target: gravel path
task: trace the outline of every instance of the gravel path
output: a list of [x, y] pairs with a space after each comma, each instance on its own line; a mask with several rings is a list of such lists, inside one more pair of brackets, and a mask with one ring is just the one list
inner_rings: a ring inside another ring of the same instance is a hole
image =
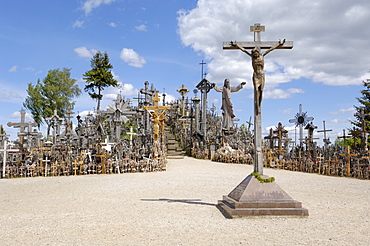
[[326, 176], [280, 170], [264, 169], [265, 174], [276, 178], [276, 182], [294, 199], [302, 202], [304, 208], [308, 209], [310, 215], [306, 218], [264, 217], [259, 218], [226, 219], [215, 206], [222, 195], [227, 194], [248, 175], [252, 172], [252, 166], [231, 164], [225, 164], [186, 157], [182, 160], [169, 160], [166, 172], [148, 173], [130, 173], [118, 175], [99, 175], [38, 178], [0, 179], [0, 245], [7, 245], [370, 245], [370, 181]]

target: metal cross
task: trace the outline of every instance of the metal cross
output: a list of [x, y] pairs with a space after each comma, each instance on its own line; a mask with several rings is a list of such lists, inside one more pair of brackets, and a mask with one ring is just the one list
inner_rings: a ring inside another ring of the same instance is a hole
[[299, 132], [300, 146], [302, 146], [303, 142], [303, 127], [306, 126], [309, 121], [313, 121], [314, 119], [313, 117], [309, 117], [307, 116], [307, 112], [303, 112], [302, 109], [302, 104], [299, 104], [299, 114], [298, 112], [295, 116], [295, 119], [290, 119], [289, 122], [291, 123], [295, 123], [297, 127], [298, 125], [299, 127]]
[[205, 75], [204, 77], [205, 73], [203, 73], [203, 65], [207, 64], [204, 62], [203, 63], [203, 59], [201, 63], [198, 64], [201, 65], [202, 69], [201, 67], [201, 79], [204, 79]]

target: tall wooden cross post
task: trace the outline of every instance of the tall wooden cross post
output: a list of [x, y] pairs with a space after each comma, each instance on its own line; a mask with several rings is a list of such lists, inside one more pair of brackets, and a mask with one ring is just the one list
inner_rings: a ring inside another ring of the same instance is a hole
[[[265, 26], [261, 26], [261, 24], [257, 23], [255, 25], [250, 27], [250, 31], [254, 33], [254, 42], [223, 42], [223, 49], [239, 49], [250, 56], [252, 59], [252, 66], [254, 70], [253, 78], [254, 90], [254, 130], [255, 146], [254, 171], [262, 175], [263, 173], [263, 164], [262, 141], [261, 112], [260, 107], [261, 105], [263, 88], [264, 86], [264, 56], [270, 52], [275, 49], [293, 49], [293, 42], [284, 40], [279, 42], [273, 41], [267, 41], [261, 42], [261, 32], [265, 30]], [[267, 51], [261, 53], [261, 49], [267, 49]], [[253, 49], [250, 53], [247, 49]]]

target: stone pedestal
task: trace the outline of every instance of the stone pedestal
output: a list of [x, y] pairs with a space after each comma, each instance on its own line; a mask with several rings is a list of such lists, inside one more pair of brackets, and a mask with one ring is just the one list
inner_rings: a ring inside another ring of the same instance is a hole
[[[288, 216], [297, 217], [308, 216], [308, 210], [302, 207], [301, 202], [295, 201], [281, 188], [275, 182], [265, 183], [260, 183], [254, 176], [249, 175], [235, 188], [228, 195], [224, 195], [222, 200], [218, 201], [218, 207], [225, 217], [232, 218], [254, 216]], [[266, 176], [262, 176], [262, 178], [269, 178]]]

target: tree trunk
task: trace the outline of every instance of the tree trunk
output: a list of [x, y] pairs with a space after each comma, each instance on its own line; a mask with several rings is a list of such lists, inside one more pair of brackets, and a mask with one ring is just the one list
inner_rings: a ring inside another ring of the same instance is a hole
[[101, 95], [101, 91], [99, 87], [98, 89], [98, 96], [99, 94], [98, 98], [97, 111], [100, 111], [100, 107]]

